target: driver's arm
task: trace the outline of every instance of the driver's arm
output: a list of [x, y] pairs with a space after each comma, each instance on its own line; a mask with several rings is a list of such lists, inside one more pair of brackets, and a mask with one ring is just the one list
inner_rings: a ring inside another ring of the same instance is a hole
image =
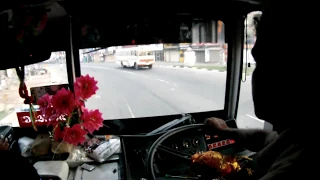
[[269, 131], [257, 129], [244, 129], [224, 128], [226, 129], [221, 129], [219, 133], [221, 137], [222, 136], [227, 137], [234, 140], [238, 143], [242, 144], [244, 148], [254, 152], [257, 152], [261, 150], [271, 142], [277, 138], [278, 137], [278, 133], [274, 131]]

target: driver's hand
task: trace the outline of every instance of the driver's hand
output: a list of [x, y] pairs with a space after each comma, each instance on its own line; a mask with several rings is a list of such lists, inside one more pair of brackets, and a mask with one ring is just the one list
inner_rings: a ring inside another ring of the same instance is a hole
[[219, 118], [211, 117], [212, 118], [207, 118], [204, 123], [208, 126], [214, 130], [222, 130], [228, 128], [228, 127], [225, 121]]
[[3, 137], [4, 136], [1, 136], [0, 145], [0, 151], [3, 150], [8, 150], [9, 148], [9, 146], [8, 139]]

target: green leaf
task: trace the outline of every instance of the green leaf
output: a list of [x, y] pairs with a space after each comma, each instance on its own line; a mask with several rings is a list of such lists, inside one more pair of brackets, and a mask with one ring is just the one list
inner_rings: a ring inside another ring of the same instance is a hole
[[35, 112], [34, 114], [35, 110], [32, 104], [30, 104], [29, 112], [30, 116], [30, 117], [32, 124], [34, 130], [37, 131], [37, 128], [35, 124]]

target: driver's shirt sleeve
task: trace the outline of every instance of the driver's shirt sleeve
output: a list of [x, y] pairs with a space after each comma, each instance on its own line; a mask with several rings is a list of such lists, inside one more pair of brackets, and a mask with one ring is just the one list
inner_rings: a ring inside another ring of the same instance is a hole
[[307, 153], [305, 149], [301, 145], [297, 144], [293, 144], [280, 155], [278, 159], [274, 162], [268, 172], [258, 180], [274, 180], [295, 179], [316, 179], [314, 175], [315, 175], [315, 171], [310, 170], [313, 165], [312, 166], [311, 158], [306, 155]]
[[305, 140], [307, 136], [300, 133], [298, 127], [294, 128], [290, 128], [284, 131], [279, 135], [277, 139], [269, 143], [264, 149], [257, 153], [254, 159], [254, 165], [253, 167], [255, 179], [263, 180], [292, 179], [315, 179], [313, 178], [307, 178], [305, 177], [317, 172], [309, 170], [312, 167], [318, 167], [313, 165], [318, 162], [314, 159], [319, 156], [315, 153], [311, 153], [307, 150]]
[[0, 179], [3, 180], [18, 180], [22, 179], [31, 180], [40, 180], [40, 176], [38, 174], [36, 170], [30, 162], [25, 158], [15, 152], [11, 150], [6, 150], [4, 151], [0, 151], [0, 161], [1, 159], [0, 167], [2, 174], [1, 172]]

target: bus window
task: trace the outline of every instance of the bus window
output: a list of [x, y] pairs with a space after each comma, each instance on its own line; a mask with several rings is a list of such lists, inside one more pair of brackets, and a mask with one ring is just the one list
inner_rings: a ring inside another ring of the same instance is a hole
[[151, 51], [140, 51], [139, 54], [139, 56], [149, 56], [153, 55], [153, 52]]
[[247, 23], [245, 27], [246, 27], [245, 33], [248, 33], [244, 36], [248, 39], [245, 39], [243, 62], [243, 70], [241, 86], [240, 92], [239, 103], [238, 111], [237, 122], [239, 128], [256, 128], [270, 130], [272, 129], [272, 125], [269, 123], [256, 117], [254, 112], [254, 108], [252, 96], [251, 78], [255, 67], [255, 62], [251, 54], [251, 50], [254, 45], [256, 37], [255, 34], [255, 30], [256, 24], [253, 17], [259, 17], [261, 14], [261, 12], [253, 12], [248, 14], [247, 19], [244, 23]]
[[[65, 51], [60, 52], [53, 52], [48, 60], [25, 66], [25, 82], [28, 88], [29, 89], [33, 87], [45, 86], [63, 84], [68, 84], [68, 77], [66, 65]], [[0, 70], [0, 100], [0, 126], [4, 125], [8, 125], [16, 127], [20, 126], [16, 112], [28, 109], [28, 107], [23, 103], [24, 99], [21, 98], [18, 93], [19, 85], [19, 79], [16, 73], [15, 69], [7, 69], [5, 70]], [[87, 58], [82, 58], [83, 62], [88, 62]], [[30, 90], [30, 94], [32, 93]]]
[[146, 52], [146, 55], [151, 56], [149, 55], [153, 55], [153, 52]]

